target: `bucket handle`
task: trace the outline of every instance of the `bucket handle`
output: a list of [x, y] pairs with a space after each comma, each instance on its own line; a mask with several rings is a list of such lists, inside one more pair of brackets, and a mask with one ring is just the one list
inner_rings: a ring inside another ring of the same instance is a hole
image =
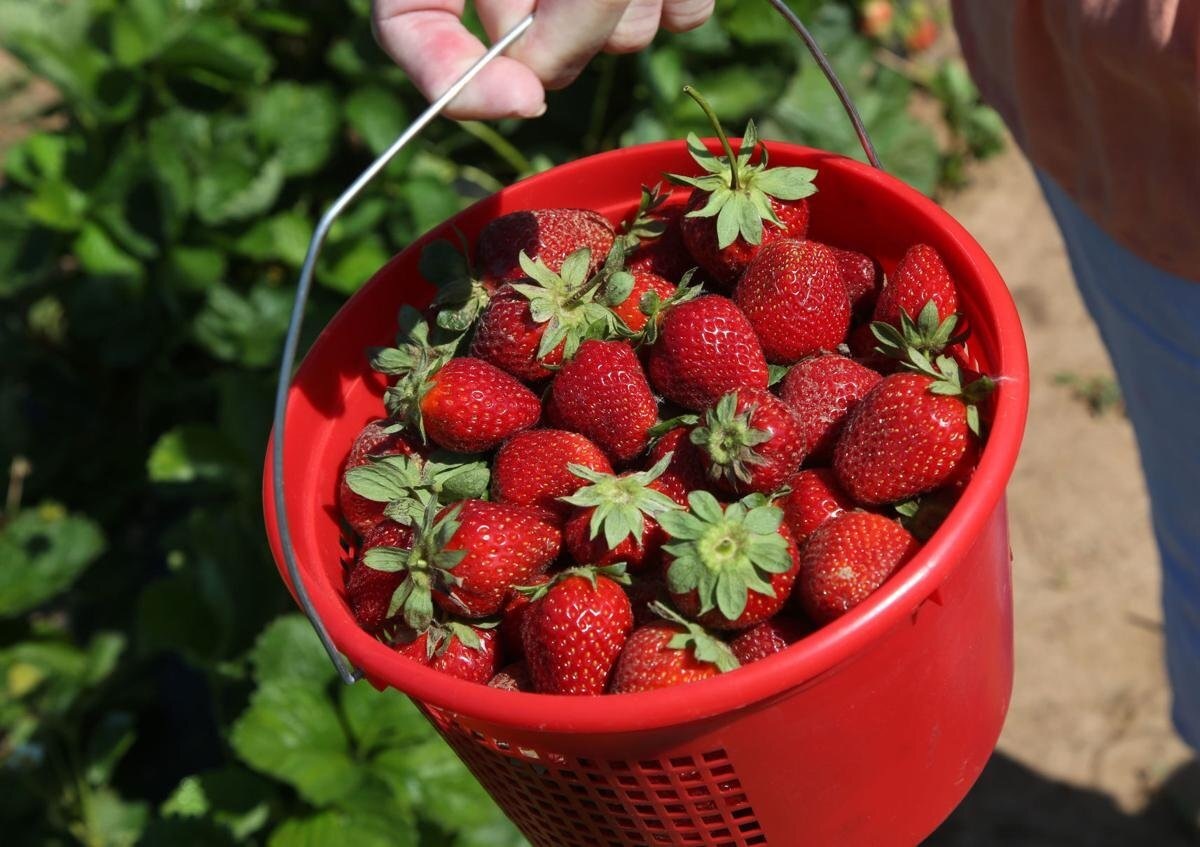
[[[331, 205], [319, 220], [310, 241], [300, 273], [295, 299], [282, 352], [274, 404], [272, 455], [272, 484], [276, 523], [286, 568], [298, 602], [318, 636], [343, 682], [352, 684], [362, 678], [362, 671], [352, 667], [335, 646], [309, 595], [298, 566], [287, 517], [284, 472], [284, 437], [287, 403], [305, 307], [312, 285], [317, 260], [332, 225], [345, 209], [395, 156], [432, 121], [494, 58], [502, 53], [532, 26], [534, 15], [530, 13], [494, 44], [441, 95], [430, 104], [387, 150], [375, 159]], [[836, 93], [852, 124], [866, 157], [872, 166], [882, 170], [882, 166], [857, 110], [822, 50], [796, 14], [781, 0], [767, 0], [798, 34]]]

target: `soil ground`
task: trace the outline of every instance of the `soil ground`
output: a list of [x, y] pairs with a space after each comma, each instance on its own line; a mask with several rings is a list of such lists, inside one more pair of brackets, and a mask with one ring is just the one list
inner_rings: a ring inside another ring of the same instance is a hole
[[1132, 429], [1118, 408], [1097, 415], [1054, 378], [1060, 373], [1110, 379], [1112, 366], [1075, 289], [1061, 239], [1029, 168], [1012, 145], [1004, 154], [978, 167], [971, 184], [945, 205], [988, 251], [1011, 288], [1025, 326], [1031, 362], [1031, 408], [1021, 456], [1009, 489], [1015, 596], [1016, 680], [1010, 711], [997, 753], [964, 804], [927, 843], [931, 847], [1093, 847], [1125, 845], [1192, 845], [1169, 808], [1162, 785], [1191, 754], [1170, 730], [1168, 689], [1163, 669], [1158, 564]]

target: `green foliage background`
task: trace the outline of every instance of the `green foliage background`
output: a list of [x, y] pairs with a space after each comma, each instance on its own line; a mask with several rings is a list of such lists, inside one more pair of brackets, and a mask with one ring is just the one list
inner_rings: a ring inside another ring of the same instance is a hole
[[[519, 837], [401, 694], [339, 686], [307, 625], [294, 613], [266, 552], [257, 481], [268, 428], [273, 374], [298, 269], [316, 216], [423, 105], [371, 40], [367, 0], [0, 0], [0, 40], [24, 68], [0, 84], [0, 98], [18, 103], [28, 83], [45, 79], [58, 91], [51, 105], [22, 117], [28, 136], [5, 154], [0, 206], [0, 460], [13, 474], [0, 527], [0, 819], [10, 845], [461, 845], [521, 844]], [[601, 149], [704, 130], [701, 115], [679, 92], [685, 82], [697, 83], [732, 128], [757, 117], [766, 135], [855, 154], [854, 136], [820, 74], [759, 0], [728, 0], [710, 24], [632, 57], [600, 57], [569, 92], [551, 95], [547, 117], [533, 122], [436, 123], [333, 229], [307, 325], [313, 333], [388, 257], [430, 226], [516, 178]], [[854, 93], [888, 168], [927, 193], [955, 184], [965, 161], [999, 146], [998, 126], [957, 63], [879, 65], [872, 56], [885, 46], [858, 36], [852, 3], [802, 0], [792, 4], [810, 22]], [[912, 118], [908, 106], [918, 96], [940, 104], [941, 132]]]

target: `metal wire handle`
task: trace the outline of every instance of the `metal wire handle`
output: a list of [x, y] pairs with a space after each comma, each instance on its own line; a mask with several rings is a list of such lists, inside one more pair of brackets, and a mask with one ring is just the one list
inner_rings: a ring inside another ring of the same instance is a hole
[[[362, 678], [361, 671], [349, 665], [336, 647], [312, 602], [300, 573], [288, 523], [285, 493], [284, 464], [284, 443], [287, 403], [305, 307], [312, 285], [317, 260], [332, 225], [344, 210], [402, 149], [406, 146], [493, 60], [525, 33], [533, 23], [534, 15], [529, 14], [503, 36], [439, 97], [339, 196], [322, 216], [315, 229], [302, 265], [295, 299], [282, 353], [274, 405], [272, 465], [272, 478], [276, 521], [285, 565], [299, 603], [344, 683], [351, 684]], [[823, 52], [805, 26], [783, 0], [767, 0], [798, 34], [837, 94], [851, 122], [868, 161], [876, 168], [882, 169], [873, 144], [852, 101]]]

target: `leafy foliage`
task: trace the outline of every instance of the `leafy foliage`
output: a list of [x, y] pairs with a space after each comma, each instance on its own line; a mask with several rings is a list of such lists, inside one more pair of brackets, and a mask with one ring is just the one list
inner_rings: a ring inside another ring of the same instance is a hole
[[[319, 213], [423, 106], [419, 96], [371, 39], [367, 0], [316, 0], [302, 6], [277, 0], [27, 0], [0, 5], [0, 45], [22, 64], [0, 80], [7, 138], [0, 191], [0, 468], [12, 467], [0, 527], [0, 809], [9, 843], [118, 845], [309, 844], [519, 845], [520, 839], [408, 700], [395, 692], [340, 687], [305, 621], [295, 615], [265, 550], [257, 481], [269, 424], [273, 371], [291, 306], [292, 285]], [[612, 146], [709, 132], [705, 117], [679, 93], [686, 82], [702, 89], [729, 129], [754, 118], [762, 132], [861, 156], [836, 99], [796, 41], [753, 0], [724, 0], [708, 25], [631, 57], [600, 56], [569, 92], [551, 94], [548, 116], [535, 122], [434, 123], [335, 224], [318, 268], [308, 338], [388, 257], [431, 226], [515, 178]], [[999, 134], [961, 69], [941, 63], [924, 76], [901, 64], [874, 62], [881, 45], [859, 36], [852, 2], [796, 1], [849, 86], [890, 170], [928, 192], [956, 176], [949, 164], [991, 151]], [[950, 141], [940, 148], [931, 129], [909, 116], [911, 98], [931, 94], [943, 104]], [[467, 268], [451, 263], [451, 294], [468, 309], [479, 306]], [[445, 472], [413, 489], [487, 485], [476, 473]]]

